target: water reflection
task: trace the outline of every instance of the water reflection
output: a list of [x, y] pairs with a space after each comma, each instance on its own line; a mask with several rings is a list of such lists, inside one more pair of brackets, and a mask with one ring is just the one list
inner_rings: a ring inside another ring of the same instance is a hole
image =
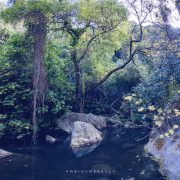
[[[148, 140], [137, 142], [134, 140], [138, 137], [142, 137], [145, 130], [141, 129], [135, 129], [137, 130], [129, 129], [120, 130], [110, 129], [104, 132], [105, 137], [101, 144], [90, 152], [85, 156], [77, 158], [74, 154], [69, 146], [69, 142], [62, 143], [54, 145], [43, 145], [32, 147], [3, 147], [4, 149], [18, 153], [9, 157], [0, 160], [0, 179], [3, 180], [125, 180], [129, 179], [146, 180], [165, 180], [164, 176], [160, 174], [158, 164], [145, 154], [144, 149], [144, 145]], [[80, 155], [84, 154], [83, 150]]]

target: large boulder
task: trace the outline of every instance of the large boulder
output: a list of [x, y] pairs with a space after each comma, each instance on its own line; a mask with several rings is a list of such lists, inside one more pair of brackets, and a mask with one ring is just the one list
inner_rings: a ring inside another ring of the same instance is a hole
[[66, 115], [62, 118], [57, 121], [57, 124], [58, 128], [59, 128], [66, 132], [70, 134], [72, 131], [73, 127], [73, 123], [77, 121], [79, 121], [89, 123], [96, 127], [96, 128], [100, 130], [101, 129], [106, 127], [106, 121], [105, 117], [99, 116], [94, 115], [90, 113], [91, 114], [76, 113], [72, 112]]
[[94, 126], [88, 123], [78, 121], [73, 123], [73, 129], [72, 131], [70, 145], [72, 149], [76, 156], [80, 157], [93, 151], [100, 143], [102, 139], [101, 132], [97, 130]]
[[172, 103], [167, 105], [165, 109], [167, 116], [164, 120], [160, 128], [158, 128], [154, 127], [151, 133], [150, 138], [148, 143], [145, 147], [146, 150], [153, 155], [156, 160], [161, 164], [162, 169], [167, 175], [169, 179], [170, 180], [179, 180], [180, 178], [180, 128], [179, 128], [174, 129], [174, 131], [173, 135], [169, 136], [164, 136], [163, 139], [160, 135], [167, 133], [169, 129], [173, 129], [174, 124], [176, 124], [178, 128], [179, 127], [180, 127], [180, 116], [178, 115], [174, 115], [174, 111], [167, 113], [169, 108], [170, 109], [179, 109], [180, 107], [180, 97], [176, 96], [175, 101]]
[[[172, 137], [168, 137], [163, 139], [160, 139], [158, 133], [156, 133], [156, 136], [150, 139], [148, 143], [145, 147], [145, 149], [155, 157], [155, 159], [159, 161], [163, 170], [167, 175], [169, 179], [170, 180], [175, 180], [180, 179], [180, 130], [177, 130]], [[154, 129], [153, 131], [155, 131]]]
[[0, 158], [1, 158], [11, 155], [12, 153], [5, 151], [1, 149], [0, 150]]
[[[165, 150], [164, 158], [163, 167], [168, 175], [170, 180], [175, 180], [180, 179], [180, 138], [179, 138], [177, 141], [166, 147], [166, 152]], [[180, 131], [179, 133], [178, 132], [179, 136], [180, 137]]]

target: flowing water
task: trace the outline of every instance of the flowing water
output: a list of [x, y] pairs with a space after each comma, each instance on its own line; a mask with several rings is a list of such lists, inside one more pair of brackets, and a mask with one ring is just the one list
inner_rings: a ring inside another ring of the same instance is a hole
[[158, 164], [149, 156], [144, 152], [144, 145], [147, 143], [148, 139], [141, 141], [136, 140], [147, 135], [147, 131], [143, 129], [109, 129], [106, 130], [104, 139], [96, 149], [88, 155], [78, 158], [74, 155], [69, 147], [69, 141], [66, 141], [51, 145], [45, 144], [31, 147], [23, 146], [19, 147], [15, 146], [11, 146], [1, 147], [15, 153], [14, 155], [1, 159], [0, 160], [0, 180], [165, 180], [166, 178], [160, 173]]

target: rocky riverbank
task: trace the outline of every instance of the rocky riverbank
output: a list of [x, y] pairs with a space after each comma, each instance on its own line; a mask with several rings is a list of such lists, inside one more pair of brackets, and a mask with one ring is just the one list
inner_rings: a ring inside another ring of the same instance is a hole
[[159, 127], [154, 127], [151, 133], [149, 141], [145, 148], [149, 153], [153, 155], [153, 156], [160, 164], [162, 169], [167, 175], [169, 179], [170, 180], [179, 180], [180, 178], [180, 117], [178, 113], [179, 113], [180, 103], [180, 97], [177, 97], [173, 103], [168, 104], [166, 108], [165, 107], [165, 112], [166, 116], [161, 125], [158, 123]]

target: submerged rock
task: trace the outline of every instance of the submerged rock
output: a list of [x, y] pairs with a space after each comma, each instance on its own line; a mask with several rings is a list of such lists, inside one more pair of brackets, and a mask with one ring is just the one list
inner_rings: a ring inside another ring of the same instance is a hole
[[0, 158], [2, 158], [10, 155], [13, 154], [4, 150], [0, 149]]
[[94, 126], [88, 123], [78, 121], [73, 123], [73, 128], [71, 136], [71, 140], [70, 145], [74, 153], [77, 157], [80, 157], [91, 152], [99, 145], [102, 140], [101, 132], [97, 130]]
[[91, 114], [76, 113], [72, 112], [66, 115], [62, 118], [57, 121], [57, 124], [58, 128], [59, 128], [66, 132], [70, 134], [71, 133], [73, 128], [73, 124], [74, 122], [79, 121], [89, 123], [96, 127], [97, 129], [101, 129], [106, 127], [106, 121], [105, 117], [99, 116], [94, 115], [90, 113]]
[[86, 155], [92, 152], [99, 146], [100, 142], [97, 143], [93, 145], [90, 145], [89, 147], [89, 145], [85, 147], [81, 147], [77, 148], [73, 147], [75, 148], [72, 148], [73, 152], [76, 156], [77, 157], [81, 157]]
[[45, 138], [48, 143], [52, 144], [56, 142], [56, 139], [53, 137], [49, 135], [45, 135], [47, 136]]

